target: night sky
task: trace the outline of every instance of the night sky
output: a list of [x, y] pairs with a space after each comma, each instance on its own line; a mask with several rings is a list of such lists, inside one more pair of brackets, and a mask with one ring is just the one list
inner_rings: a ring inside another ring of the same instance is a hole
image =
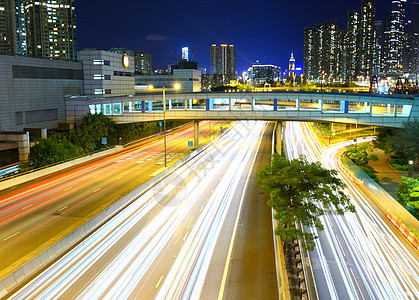
[[[107, 50], [112, 47], [123, 47], [134, 50], [143, 50], [152, 54], [152, 69], [165, 68], [172, 62], [171, 58], [180, 57], [180, 54], [170, 52], [181, 51], [181, 47], [188, 46], [190, 50], [195, 50], [194, 59], [200, 67], [206, 67], [209, 73], [210, 61], [210, 46], [214, 43], [219, 44], [223, 43], [236, 45], [236, 68], [239, 74], [244, 71], [257, 60], [264, 64], [272, 64], [280, 66], [283, 70], [287, 68], [291, 51], [294, 51], [297, 67], [303, 67], [303, 50], [304, 28], [334, 18], [338, 19], [340, 29], [346, 29], [347, 11], [354, 9], [360, 9], [361, 0], [340, 1], [332, 0], [314, 0], [286, 1], [282, 0], [254, 1], [245, 0], [239, 1], [226, 0], [198, 1], [156, 0], [152, 1], [140, 0], [76, 0], [78, 49], [95, 48]], [[391, 0], [377, 0], [377, 19], [382, 19], [383, 13], [391, 9]], [[409, 15], [412, 1], [409, 0], [407, 6]]]

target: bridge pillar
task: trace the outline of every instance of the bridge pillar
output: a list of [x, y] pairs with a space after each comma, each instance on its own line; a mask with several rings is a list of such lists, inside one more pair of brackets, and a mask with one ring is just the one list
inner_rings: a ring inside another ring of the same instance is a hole
[[170, 110], [172, 110], [172, 100], [168, 100], [169, 107], [167, 108]]
[[193, 104], [193, 99], [189, 99], [189, 109], [192, 110]]
[[397, 117], [397, 111], [398, 105], [396, 104], [393, 106], [395, 107], [394, 110], [394, 117]]
[[213, 101], [215, 100], [211, 99], [207, 99], [205, 100], [206, 104], [206, 109], [207, 111], [212, 110], [213, 110], [214, 106], [213, 108]]
[[368, 102], [365, 102], [364, 105], [364, 113], [367, 113], [368, 109]]
[[199, 121], [194, 121], [194, 149], [198, 149], [199, 147]]
[[231, 111], [233, 106], [233, 102], [231, 98], [229, 98], [229, 111]]
[[152, 101], [148, 101], [148, 111], [151, 112], [152, 110]]
[[300, 99], [296, 99], [296, 109], [299, 110], [300, 110]]
[[251, 110], [254, 111], [255, 109], [255, 100], [256, 99], [252, 98], [251, 103]]
[[319, 106], [318, 107], [321, 112], [323, 112], [323, 102], [320, 98], [318, 104], [319, 102]]
[[370, 107], [369, 115], [372, 116], [373, 112], [373, 103], [371, 102], [369, 103]]
[[185, 99], [184, 102], [184, 108], [186, 112], [187, 109], [187, 99]]
[[144, 113], [145, 113], [146, 110], [145, 105], [146, 107], [145, 103], [146, 105], [145, 101], [141, 101], [141, 112]]
[[274, 106], [273, 110], [276, 111], [277, 111], [278, 105], [278, 100], [276, 99], [274, 99]]

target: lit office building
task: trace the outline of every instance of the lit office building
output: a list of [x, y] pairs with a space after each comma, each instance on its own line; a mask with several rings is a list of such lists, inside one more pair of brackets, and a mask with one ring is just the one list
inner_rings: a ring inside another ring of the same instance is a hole
[[303, 64], [304, 70], [304, 77], [305, 79], [310, 81], [314, 79], [313, 63], [314, 55], [314, 27], [310, 26], [304, 29], [304, 60]]
[[382, 55], [383, 53], [384, 31], [383, 20], [378, 20], [380, 21], [375, 21], [374, 28], [375, 33], [374, 34], [374, 46], [373, 67], [373, 75], [378, 76], [382, 74], [384, 69], [383, 64], [383, 59]]
[[346, 71], [347, 77], [347, 81], [353, 81], [357, 80], [357, 75], [359, 74], [358, 65], [359, 57], [358, 38], [360, 30], [360, 12], [357, 10], [353, 10], [348, 13], [347, 36], [347, 73]]
[[[248, 77], [251, 78], [252, 85], [256, 87], [259, 86], [263, 85], [266, 83], [268, 84], [279, 81], [281, 70], [279, 67], [272, 65], [268, 65], [254, 64], [248, 71]], [[294, 73], [295, 71], [295, 58], [294, 60]]]
[[319, 81], [323, 79], [324, 75], [324, 46], [325, 48], [324, 39], [325, 25], [322, 23], [316, 26], [314, 30], [314, 47], [313, 68], [313, 72], [315, 77], [314, 79]]
[[16, 40], [17, 38], [16, 33], [15, 10], [15, 5], [14, 0], [0, 0], [0, 25], [1, 23], [0, 30], [0, 54], [4, 54], [13, 55], [17, 54], [17, 44]]
[[[236, 57], [235, 48], [233, 45], [229, 45], [223, 44], [220, 46], [213, 44], [210, 51], [211, 65], [211, 74], [219, 76], [214, 76], [214, 78], [218, 78], [216, 84], [217, 85], [222, 85], [225, 83], [230, 83], [231, 80], [236, 80]], [[220, 83], [220, 78], [222, 79]]]
[[41, 58], [45, 58], [65, 60], [77, 60], [76, 27], [75, 1], [71, 0], [25, 0], [25, 9], [27, 48], [27, 56]]
[[375, 12], [376, 9], [375, 4], [375, 0], [363, 0], [361, 6], [360, 18], [359, 29], [359, 61], [358, 59], [359, 67], [359, 74], [362, 78], [367, 79], [371, 77], [373, 69], [374, 45], [374, 34]]
[[16, 24], [17, 49], [18, 55], [22, 56], [26, 56], [27, 49], [26, 36], [25, 12], [25, 9], [24, 0], [15, 0]]
[[135, 72], [139, 74], [150, 75], [152, 74], [152, 70], [151, 55], [150, 53], [146, 53], [143, 51], [135, 51]]
[[385, 23], [385, 37], [383, 57], [385, 62], [385, 73], [396, 76], [402, 75], [402, 56], [404, 36], [406, 9], [406, 0], [393, 0], [392, 3], [391, 19], [389, 21], [387, 15]]
[[339, 34], [338, 24], [338, 20], [331, 20], [326, 23], [324, 33], [324, 52], [322, 67], [322, 73], [324, 70], [325, 77], [327, 77], [329, 82], [333, 81], [337, 78], [338, 68]]

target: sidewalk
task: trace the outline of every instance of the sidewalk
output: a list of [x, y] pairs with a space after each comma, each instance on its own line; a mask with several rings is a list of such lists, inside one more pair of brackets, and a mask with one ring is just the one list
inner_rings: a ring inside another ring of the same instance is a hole
[[[402, 176], [407, 177], [409, 172], [405, 171], [398, 171], [393, 168], [389, 163], [390, 159], [388, 155], [385, 154], [383, 150], [375, 149], [371, 154], [377, 155], [379, 159], [378, 161], [370, 161], [368, 164], [372, 169], [379, 179], [381, 186], [391, 195], [397, 200], [396, 192], [399, 187], [399, 184], [402, 183]], [[419, 171], [414, 169], [413, 176], [415, 178], [419, 177]]]

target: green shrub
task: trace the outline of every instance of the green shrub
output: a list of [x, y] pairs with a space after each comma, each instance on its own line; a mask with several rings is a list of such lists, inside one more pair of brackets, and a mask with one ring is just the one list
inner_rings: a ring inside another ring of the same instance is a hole
[[405, 159], [393, 159], [389, 162], [391, 166], [397, 170], [402, 171], [408, 171], [408, 167], [407, 162]]

